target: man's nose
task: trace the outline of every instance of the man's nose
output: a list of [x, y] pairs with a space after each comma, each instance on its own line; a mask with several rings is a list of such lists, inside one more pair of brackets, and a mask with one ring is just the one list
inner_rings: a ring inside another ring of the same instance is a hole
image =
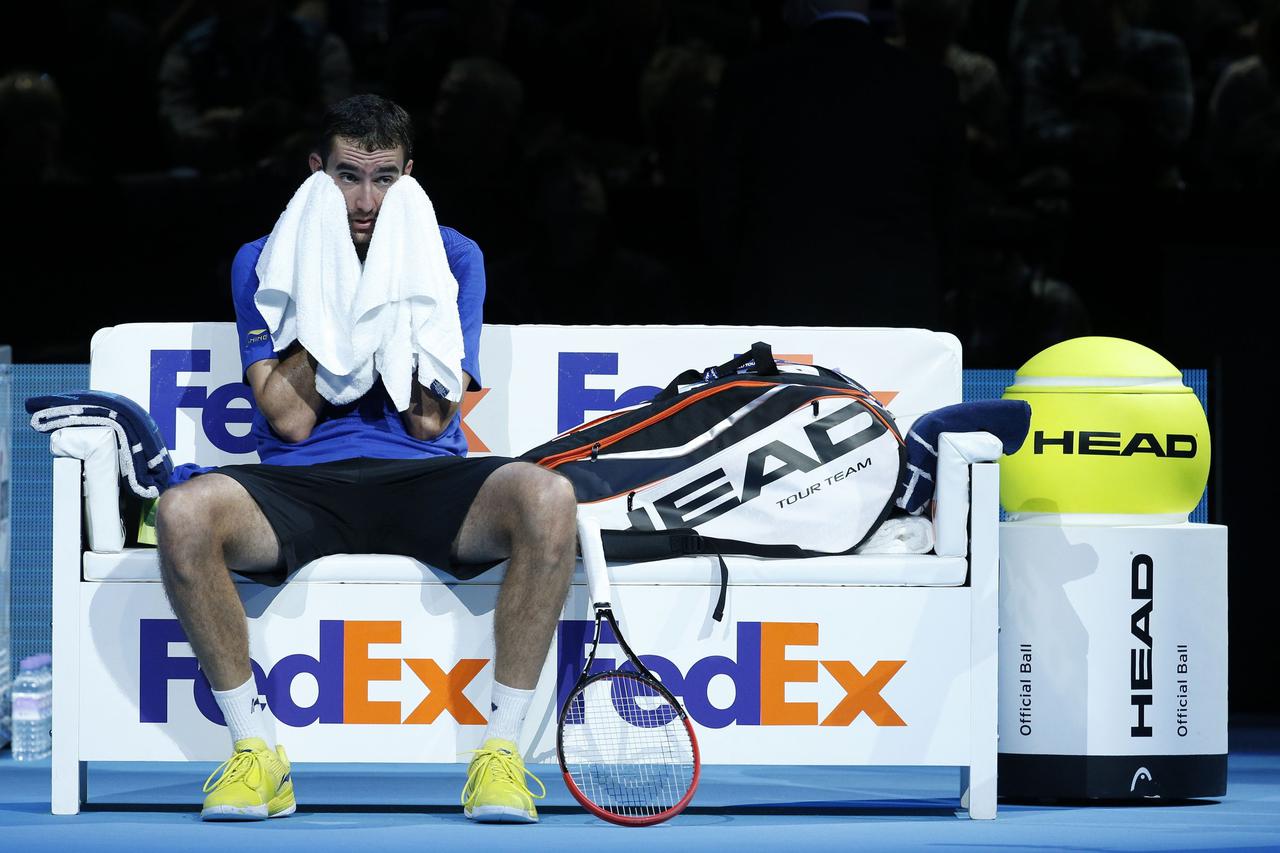
[[371, 183], [363, 182], [356, 191], [355, 200], [355, 205], [357, 212], [365, 213], [372, 212], [375, 208], [375, 194]]

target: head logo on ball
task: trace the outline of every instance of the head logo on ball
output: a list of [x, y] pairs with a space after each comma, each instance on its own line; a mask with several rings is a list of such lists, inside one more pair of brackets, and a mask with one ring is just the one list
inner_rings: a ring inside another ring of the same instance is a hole
[[1173, 364], [1149, 348], [1124, 339], [1085, 336], [1053, 345], [1024, 363], [1004, 397], [1028, 401], [1032, 408], [1031, 432], [1019, 452], [1001, 459], [1001, 502], [1014, 520], [1109, 524], [1185, 522], [1204, 491], [1210, 463], [1210, 439], [1205, 410]]

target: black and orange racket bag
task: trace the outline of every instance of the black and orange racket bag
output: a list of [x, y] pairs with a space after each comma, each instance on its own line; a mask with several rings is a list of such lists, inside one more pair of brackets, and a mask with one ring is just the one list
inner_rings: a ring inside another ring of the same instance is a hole
[[768, 344], [756, 342], [750, 352], [715, 367], [681, 373], [652, 400], [585, 423], [520, 457], [563, 474], [573, 483], [579, 503], [591, 506], [602, 527], [606, 557], [618, 560], [647, 560], [687, 554], [742, 554], [773, 557], [849, 554], [887, 517], [905, 459], [903, 441], [892, 416], [863, 385], [837, 371], [817, 366], [776, 361]]

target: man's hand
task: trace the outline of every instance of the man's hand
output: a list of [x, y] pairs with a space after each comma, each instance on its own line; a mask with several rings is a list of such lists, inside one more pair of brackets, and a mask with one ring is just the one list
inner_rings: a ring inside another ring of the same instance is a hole
[[[415, 375], [412, 386], [412, 397], [409, 409], [401, 413], [407, 432], [417, 440], [431, 440], [438, 436], [448, 427], [461, 403], [453, 403], [431, 391], [429, 387], [423, 387]], [[462, 386], [465, 390], [471, 384], [471, 377], [462, 371]]]
[[259, 409], [267, 419], [274, 432], [287, 442], [296, 443], [308, 438], [326, 402], [315, 388], [316, 360], [296, 341], [286, 350], [282, 359], [267, 359], [251, 364], [246, 373]]

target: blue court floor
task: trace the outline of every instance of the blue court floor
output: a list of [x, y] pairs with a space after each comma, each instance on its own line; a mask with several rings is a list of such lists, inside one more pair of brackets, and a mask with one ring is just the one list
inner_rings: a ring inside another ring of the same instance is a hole
[[232, 850], [315, 851], [344, 849], [372, 853], [395, 851], [636, 849], [657, 844], [668, 850], [792, 851], [961, 849], [980, 850], [1280, 850], [1280, 719], [1234, 719], [1232, 727], [1228, 794], [1220, 800], [1134, 805], [1002, 804], [995, 821], [972, 821], [956, 816], [958, 772], [946, 769], [894, 768], [857, 769], [750, 767], [707, 767], [692, 809], [669, 823], [646, 829], [617, 828], [588, 816], [574, 805], [553, 766], [534, 767], [549, 789], [537, 826], [480, 826], [465, 821], [457, 802], [464, 766], [295, 764], [300, 811], [287, 819], [245, 824], [202, 824], [198, 817], [200, 786], [215, 764], [90, 764], [89, 809], [74, 818], [49, 815], [49, 763], [16, 764], [5, 750], [0, 756], [0, 851], [88, 850], [169, 851]]

